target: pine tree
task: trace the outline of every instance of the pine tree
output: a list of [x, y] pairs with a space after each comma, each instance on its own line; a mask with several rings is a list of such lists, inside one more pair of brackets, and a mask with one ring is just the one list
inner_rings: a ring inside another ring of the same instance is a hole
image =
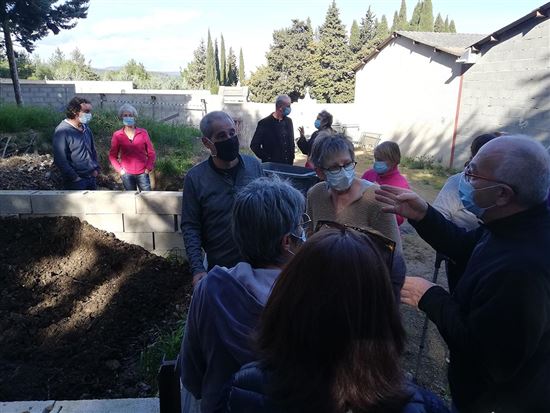
[[449, 25], [449, 32], [452, 33], [456, 33], [456, 28], [454, 20], [451, 20], [451, 21]]
[[236, 86], [238, 82], [238, 72], [236, 56], [235, 55], [232, 48], [230, 46], [229, 50], [228, 59], [227, 69], [228, 67], [227, 84], [229, 86]]
[[445, 31], [444, 22], [442, 18], [440, 13], [438, 13], [434, 23], [434, 31], [437, 32], [443, 32]]
[[360, 39], [361, 47], [363, 47], [373, 40], [376, 34], [376, 18], [375, 14], [371, 10], [370, 5], [365, 16], [361, 21], [360, 32]]
[[206, 88], [210, 89], [211, 93], [217, 94], [219, 84], [216, 77], [216, 71], [214, 49], [210, 33], [208, 29], [208, 36], [206, 52]]
[[3, 36], [2, 45], [8, 60], [10, 73], [13, 84], [15, 99], [18, 106], [23, 104], [19, 79], [14, 42], [16, 42], [29, 53], [33, 51], [35, 42], [45, 37], [50, 31], [57, 35], [63, 29], [70, 29], [76, 26], [76, 19], [86, 18], [89, 0], [69, 0], [60, 4], [57, 0], [42, 0], [38, 2], [26, 2], [15, 0], [5, 0], [0, 3], [0, 26]]
[[317, 51], [317, 59], [321, 68], [316, 73], [314, 80], [313, 94], [316, 99], [323, 102], [332, 103], [347, 103], [353, 100], [354, 79], [351, 73], [351, 64], [353, 61], [349, 47], [345, 28], [340, 19], [339, 12], [334, 0], [328, 10], [326, 16], [325, 21], [320, 28], [320, 39]]
[[414, 31], [419, 31], [421, 15], [422, 15], [423, 1], [419, 0], [414, 9], [413, 12], [409, 25], [409, 30]]
[[244, 58], [242, 48], [240, 48], [239, 59], [239, 73], [238, 78], [241, 85], [244, 85], [246, 81], [245, 68], [244, 62]]
[[220, 70], [219, 52], [217, 39], [215, 39], [214, 46], [215, 44], [214, 51], [215, 60], [216, 78], [217, 83], [218, 87], [221, 83], [220, 82], [221, 77]]
[[[312, 71], [314, 55], [313, 34], [310, 26], [304, 21], [293, 19], [291, 27], [273, 31], [273, 41], [266, 55], [268, 64], [257, 69], [247, 82], [250, 89], [252, 100], [259, 102], [272, 102], [278, 94], [285, 93], [294, 101], [305, 94], [305, 87], [312, 85]], [[346, 40], [346, 56], [352, 57]]]
[[353, 53], [357, 53], [361, 48], [362, 44], [361, 45], [360, 34], [360, 29], [358, 24], [356, 20], [353, 20], [352, 27], [351, 25], [349, 44], [350, 48]]
[[227, 70], [226, 59], [225, 44], [223, 34], [221, 36], [221, 48], [220, 69], [220, 84], [222, 85], [226, 85], [227, 81]]
[[182, 73], [182, 76], [190, 89], [206, 89], [206, 51], [204, 41], [202, 38], [198, 47], [194, 52], [194, 57], [193, 61], [189, 63]]
[[434, 32], [434, 22], [432, 2], [431, 0], [423, 0], [422, 10], [421, 11], [418, 29], [419, 31], [428, 32]]
[[444, 32], [449, 32], [449, 20], [447, 15], [446, 18], [444, 22]]

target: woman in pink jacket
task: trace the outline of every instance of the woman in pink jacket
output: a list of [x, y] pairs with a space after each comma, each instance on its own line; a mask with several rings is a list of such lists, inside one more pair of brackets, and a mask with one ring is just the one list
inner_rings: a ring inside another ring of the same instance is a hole
[[109, 154], [109, 158], [112, 165], [118, 173], [120, 173], [125, 190], [151, 191], [149, 174], [153, 169], [155, 164], [156, 154], [148, 134], [146, 130], [135, 126], [137, 115], [137, 110], [131, 105], [126, 103], [119, 108], [118, 115], [122, 121], [123, 127], [113, 133], [111, 147]]
[[[385, 141], [375, 147], [374, 152], [375, 161], [373, 167], [365, 172], [362, 177], [364, 179], [382, 185], [390, 185], [403, 188], [410, 188], [407, 179], [400, 173], [398, 168], [401, 158], [400, 149], [397, 143], [389, 141]], [[404, 218], [396, 214], [398, 226], [404, 222]]]

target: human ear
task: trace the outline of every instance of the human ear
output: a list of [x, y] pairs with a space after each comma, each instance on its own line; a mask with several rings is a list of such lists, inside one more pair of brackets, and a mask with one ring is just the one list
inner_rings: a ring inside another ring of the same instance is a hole
[[315, 167], [315, 171], [320, 180], [326, 180], [326, 176], [322, 169], [318, 167]]
[[208, 138], [206, 137], [202, 137], [201, 140], [204, 146], [208, 149], [209, 149], [212, 154], [212, 155], [216, 155], [217, 152], [216, 151], [215, 146], [212, 141]]
[[501, 206], [505, 205], [510, 203], [515, 194], [514, 190], [508, 185], [501, 185], [499, 191], [498, 197], [496, 200], [496, 205]]

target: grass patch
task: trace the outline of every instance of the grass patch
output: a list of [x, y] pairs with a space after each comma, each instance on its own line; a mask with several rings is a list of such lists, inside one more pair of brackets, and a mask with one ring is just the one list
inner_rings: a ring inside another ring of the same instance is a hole
[[187, 315], [182, 316], [182, 320], [174, 329], [159, 330], [157, 340], [141, 352], [139, 364], [139, 373], [143, 380], [157, 393], [158, 390], [157, 376], [162, 360], [175, 360], [179, 352], [183, 336]]

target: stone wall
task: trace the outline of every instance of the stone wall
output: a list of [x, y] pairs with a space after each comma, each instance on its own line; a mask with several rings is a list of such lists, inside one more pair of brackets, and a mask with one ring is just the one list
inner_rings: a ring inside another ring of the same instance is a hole
[[138, 193], [127, 191], [0, 191], [0, 216], [16, 216], [20, 218], [27, 218], [49, 216], [75, 216], [97, 228], [112, 233], [121, 240], [138, 245], [158, 255], [176, 254], [180, 256], [185, 256], [184, 248], [180, 226], [182, 203], [182, 192], [163, 192], [159, 191]]
[[500, 37], [497, 42], [490, 42], [484, 45], [476, 62], [464, 75], [464, 79], [457, 140], [457, 153], [462, 155], [458, 160], [458, 164], [463, 164], [469, 152], [468, 146], [472, 138], [480, 134], [495, 131], [504, 131], [511, 134], [526, 134], [539, 140], [546, 146], [550, 145], [550, 102], [548, 98], [550, 91], [550, 18], [537, 17], [526, 21]]

